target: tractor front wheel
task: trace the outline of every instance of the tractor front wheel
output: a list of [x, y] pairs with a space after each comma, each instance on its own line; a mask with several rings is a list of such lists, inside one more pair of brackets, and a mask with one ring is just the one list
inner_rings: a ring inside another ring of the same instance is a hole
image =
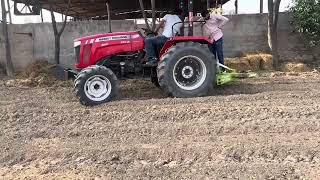
[[75, 80], [75, 86], [74, 88], [76, 95], [79, 99], [81, 104], [88, 106], [98, 105], [112, 100], [118, 95], [119, 89], [119, 83], [114, 73], [109, 69], [103, 66], [94, 65], [89, 67], [82, 70], [77, 76]]
[[216, 61], [213, 55], [209, 50], [206, 44], [202, 44], [194, 42], [183, 42], [177, 44], [169, 49], [162, 57], [157, 69], [158, 78], [160, 86], [169, 96], [178, 97], [194, 97], [203, 96], [207, 95], [211, 90], [212, 92], [216, 79]]

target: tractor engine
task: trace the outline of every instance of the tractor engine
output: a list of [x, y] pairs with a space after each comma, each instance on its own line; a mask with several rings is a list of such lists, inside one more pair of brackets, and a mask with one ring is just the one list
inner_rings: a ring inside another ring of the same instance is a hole
[[141, 63], [144, 56], [144, 39], [140, 32], [118, 32], [114, 33], [99, 34], [93, 36], [89, 36], [77, 39], [74, 41], [75, 59], [75, 67], [78, 69], [82, 69], [88, 67], [92, 65], [98, 65], [105, 66], [111, 69], [117, 76], [117, 77], [122, 78], [140, 73], [142, 72]]
[[135, 78], [137, 76], [142, 74], [143, 73], [141, 65], [141, 60], [142, 62], [145, 52], [143, 51], [139, 51], [135, 52], [131, 52], [121, 53], [103, 58], [103, 59], [96, 63], [98, 65], [102, 65], [111, 69], [119, 79], [131, 78]]

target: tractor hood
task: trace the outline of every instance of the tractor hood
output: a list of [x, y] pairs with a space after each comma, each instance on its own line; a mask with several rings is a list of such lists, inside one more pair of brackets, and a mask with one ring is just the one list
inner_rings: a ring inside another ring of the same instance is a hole
[[89, 40], [93, 40], [101, 38], [106, 38], [110, 37], [111, 39], [115, 38], [113, 39], [121, 38], [121, 36], [132, 35], [139, 34], [139, 32], [135, 31], [131, 31], [129, 32], [117, 32], [109, 33], [99, 34], [88, 36], [83, 37], [75, 39], [74, 42], [81, 42]]

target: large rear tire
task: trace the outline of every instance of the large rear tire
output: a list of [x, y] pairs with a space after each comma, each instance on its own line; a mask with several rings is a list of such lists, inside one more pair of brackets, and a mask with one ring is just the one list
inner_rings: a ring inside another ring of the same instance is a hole
[[213, 89], [216, 81], [216, 61], [213, 55], [208, 48], [207, 44], [202, 44], [194, 42], [183, 42], [177, 44], [169, 49], [162, 57], [157, 69], [158, 80], [161, 87], [169, 96], [185, 98], [186, 97], [196, 97], [208, 95]]
[[119, 92], [119, 83], [117, 78], [113, 72], [110, 69], [103, 66], [94, 65], [89, 67], [82, 70], [77, 76], [75, 80], [75, 86], [74, 88], [76, 95], [80, 101], [81, 104], [88, 106], [98, 105], [115, 99]]

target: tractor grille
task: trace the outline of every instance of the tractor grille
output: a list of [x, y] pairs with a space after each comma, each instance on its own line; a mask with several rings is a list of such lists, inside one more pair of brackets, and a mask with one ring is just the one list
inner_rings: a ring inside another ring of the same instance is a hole
[[76, 64], [78, 64], [80, 60], [80, 46], [78, 46], [74, 48], [75, 52], [75, 58]]
[[84, 61], [81, 63], [88, 64], [90, 59], [91, 53], [92, 44], [88, 44], [84, 46], [83, 49], [82, 61]]

